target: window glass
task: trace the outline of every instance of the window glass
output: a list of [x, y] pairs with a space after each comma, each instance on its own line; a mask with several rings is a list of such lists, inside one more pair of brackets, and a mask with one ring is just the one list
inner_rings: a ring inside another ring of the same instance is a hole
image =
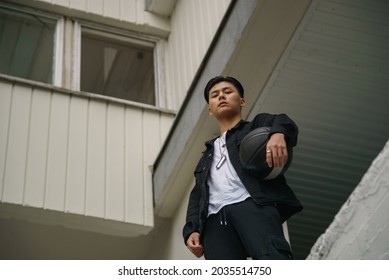
[[128, 41], [115, 39], [112, 37], [105, 37], [87, 32], [82, 32], [81, 39], [81, 75], [80, 86], [82, 91], [90, 92], [152, 105], [156, 105], [155, 90], [154, 65], [153, 48], [149, 46], [139, 45]]
[[47, 18], [33, 14], [26, 13], [6, 8], [0, 6], [0, 73], [19, 77], [51, 84], [53, 80], [53, 72], [54, 40], [56, 24], [56, 20]]

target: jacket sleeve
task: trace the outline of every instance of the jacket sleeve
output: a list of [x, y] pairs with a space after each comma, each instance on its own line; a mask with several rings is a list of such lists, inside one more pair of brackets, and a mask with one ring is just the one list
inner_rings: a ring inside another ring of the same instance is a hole
[[186, 217], [186, 222], [183, 228], [183, 236], [185, 244], [188, 238], [193, 232], [197, 232], [201, 233], [205, 219], [206, 219], [208, 207], [208, 199], [207, 174], [209, 169], [212, 164], [213, 156], [213, 141], [215, 140], [211, 140], [206, 143], [207, 148], [204, 152], [197, 165], [194, 171], [195, 181], [195, 185], [190, 193]]
[[269, 137], [275, 133], [282, 133], [285, 135], [285, 139], [288, 144], [293, 147], [297, 145], [297, 140], [299, 131], [297, 126], [293, 120], [289, 118], [286, 114], [271, 114], [263, 113], [256, 116], [253, 121], [257, 127], [263, 126], [267, 126], [271, 128], [270, 130]]
[[191, 233], [196, 232], [200, 232], [200, 226], [199, 221], [200, 211], [199, 207], [200, 203], [201, 191], [200, 187], [196, 184], [193, 188], [190, 194], [186, 216], [186, 222], [183, 228], [183, 235], [185, 246], [187, 240]]

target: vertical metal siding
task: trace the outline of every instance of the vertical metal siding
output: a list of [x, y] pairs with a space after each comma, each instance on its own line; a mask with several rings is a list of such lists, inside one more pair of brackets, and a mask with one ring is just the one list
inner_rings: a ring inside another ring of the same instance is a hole
[[169, 108], [178, 110], [200, 65], [226, 11], [231, 1], [229, 0], [201, 0], [197, 1], [187, 0], [181, 0], [176, 3], [175, 11], [171, 19], [171, 33], [167, 44], [166, 55], [167, 81], [167, 103]]
[[5, 171], [7, 156], [7, 145], [9, 129], [9, 120], [11, 108], [12, 100], [12, 83], [0, 83], [0, 93], [1, 91], [0, 98], [0, 198], [3, 199], [4, 189]]
[[85, 214], [85, 197], [86, 175], [87, 152], [88, 126], [88, 100], [86, 99], [75, 98], [71, 97], [70, 100], [69, 125], [68, 138], [68, 146], [66, 174], [67, 182], [66, 180], [65, 210], [77, 214]]
[[[144, 215], [134, 215], [131, 213], [137, 213], [141, 209], [145, 209], [145, 202], [143, 198], [144, 196], [144, 192], [143, 188], [131, 188], [132, 185], [145, 185], [144, 172], [145, 174], [143, 159], [145, 147], [148, 143], [143, 140], [143, 111], [139, 109], [137, 110], [127, 110], [125, 115], [126, 135], [126, 143], [128, 143], [128, 147], [125, 152], [126, 158], [125, 164], [126, 174], [125, 178], [126, 182], [125, 196], [126, 202], [125, 217], [126, 221], [131, 220], [140, 224], [144, 222]], [[143, 160], [140, 164], [132, 158], [138, 158]], [[132, 149], [129, 147], [137, 147], [136, 149]]]
[[144, 0], [38, 0], [38, 1], [60, 6], [70, 9], [77, 10], [98, 15], [103, 17], [107, 17], [135, 23], [143, 23], [147, 19], [145, 15], [144, 6]]
[[152, 165], [173, 121], [174, 116], [170, 114], [122, 104], [96, 100], [29, 85], [1, 81], [0, 86], [1, 91], [0, 98], [1, 110], [0, 133], [0, 200], [2, 202], [88, 216], [149, 226], [153, 224], [152, 181], [151, 183]]
[[27, 146], [29, 126], [29, 117], [31, 98], [31, 89], [21, 86], [14, 86], [10, 88], [16, 93], [13, 94], [8, 105], [10, 107], [7, 126], [8, 131], [7, 135], [5, 148], [6, 148], [4, 161], [3, 188], [2, 199], [11, 203], [20, 203], [24, 198], [25, 173], [26, 165]]
[[[61, 211], [64, 211], [65, 195], [65, 189], [67, 177], [66, 176], [66, 165], [68, 149], [68, 136], [69, 102], [70, 96], [59, 94], [53, 94], [51, 98], [50, 108], [48, 137], [47, 166], [45, 188], [45, 195], [44, 208]], [[33, 135], [34, 131], [30, 131]]]
[[106, 164], [105, 139], [106, 131], [106, 102], [93, 102], [89, 103], [88, 114], [88, 128], [87, 149], [86, 184], [85, 213], [88, 215], [100, 217], [104, 217], [105, 213], [105, 186], [106, 176], [105, 172]]
[[[48, 135], [51, 95], [47, 94], [44, 90], [36, 89], [32, 91], [32, 96], [30, 118], [30, 123], [28, 143], [27, 163], [25, 185], [25, 194], [23, 203], [27, 206], [42, 207], [44, 204], [44, 197], [46, 181], [46, 168], [48, 139]], [[32, 130], [35, 133], [31, 133]]]

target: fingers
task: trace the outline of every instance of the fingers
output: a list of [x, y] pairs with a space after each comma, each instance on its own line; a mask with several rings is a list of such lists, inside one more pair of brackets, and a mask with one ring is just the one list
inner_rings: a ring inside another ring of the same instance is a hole
[[283, 166], [287, 161], [288, 157], [288, 153], [286, 143], [284, 137], [284, 135], [280, 133], [274, 133], [270, 138], [267, 145], [266, 150], [266, 161], [269, 167], [280, 168], [284, 167]]
[[199, 258], [203, 256], [203, 249], [202, 248], [194, 251], [190, 251], [198, 258]]
[[187, 245], [190, 246], [196, 246], [200, 245], [200, 234], [197, 232], [193, 232], [189, 237], [187, 241]]
[[269, 167], [280, 168], [284, 167], [283, 166], [287, 161], [288, 157], [288, 153], [286, 148], [280, 147], [276, 147], [271, 149], [269, 148], [267, 148], [266, 156], [266, 160], [268, 164]]
[[203, 254], [203, 247], [201, 245], [193, 246], [188, 246], [190, 245], [187, 246], [190, 252], [194, 254], [197, 258], [200, 258]]
[[266, 161], [269, 167], [273, 167], [272, 151], [270, 148], [267, 148], [266, 155]]
[[203, 247], [200, 243], [200, 234], [196, 232], [193, 232], [189, 237], [187, 241], [187, 248], [198, 258], [200, 258], [203, 254]]

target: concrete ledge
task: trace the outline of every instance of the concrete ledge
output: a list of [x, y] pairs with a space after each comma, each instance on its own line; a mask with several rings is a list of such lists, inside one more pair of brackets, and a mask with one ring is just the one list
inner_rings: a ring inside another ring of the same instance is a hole
[[334, 221], [318, 239], [307, 258], [311, 260], [328, 259], [389, 259], [389, 151], [389, 140], [381, 152], [373, 162], [371, 166], [358, 185], [335, 217]]

